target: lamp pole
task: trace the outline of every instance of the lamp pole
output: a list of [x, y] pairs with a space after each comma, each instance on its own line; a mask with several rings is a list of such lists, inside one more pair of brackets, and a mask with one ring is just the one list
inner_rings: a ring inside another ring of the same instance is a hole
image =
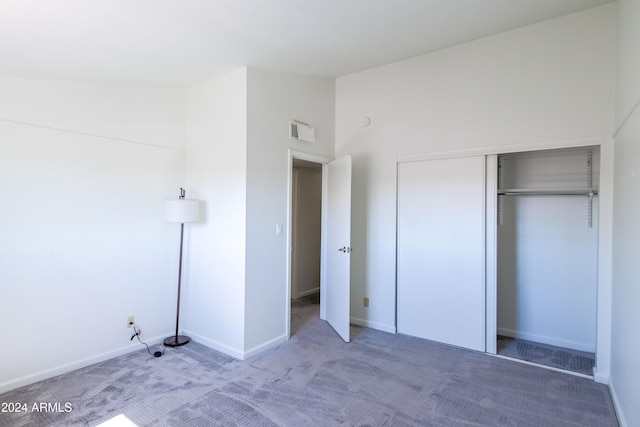
[[177, 213], [173, 211], [173, 215], [170, 220], [173, 222], [180, 222], [180, 241], [179, 258], [178, 281], [176, 319], [175, 336], [168, 337], [164, 341], [164, 345], [170, 347], [176, 347], [184, 345], [190, 342], [190, 338], [187, 336], [179, 335], [179, 319], [180, 313], [181, 287], [183, 256], [184, 226], [184, 222], [193, 222], [198, 220], [198, 202], [195, 200], [185, 200], [185, 190], [180, 187], [180, 196], [178, 201], [178, 205]]

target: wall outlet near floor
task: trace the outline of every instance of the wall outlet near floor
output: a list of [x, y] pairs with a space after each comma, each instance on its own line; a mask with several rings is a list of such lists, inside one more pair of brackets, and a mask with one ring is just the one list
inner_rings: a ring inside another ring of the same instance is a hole
[[365, 308], [368, 308], [369, 306], [369, 299], [368, 297], [364, 297], [364, 301], [363, 304]]
[[130, 328], [135, 324], [135, 316], [133, 315], [131, 315], [127, 317], [127, 327]]

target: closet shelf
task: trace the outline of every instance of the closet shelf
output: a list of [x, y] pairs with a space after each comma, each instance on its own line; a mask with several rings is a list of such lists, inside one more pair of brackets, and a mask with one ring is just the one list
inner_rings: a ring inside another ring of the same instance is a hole
[[517, 188], [515, 189], [498, 189], [497, 194], [503, 196], [543, 196], [547, 195], [551, 196], [555, 195], [562, 196], [594, 196], [598, 194], [598, 188], [551, 188], [523, 189]]

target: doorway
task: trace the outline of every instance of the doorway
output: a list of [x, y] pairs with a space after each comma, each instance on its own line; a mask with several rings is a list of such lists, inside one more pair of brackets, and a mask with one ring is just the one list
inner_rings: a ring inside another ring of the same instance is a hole
[[285, 333], [288, 340], [291, 335], [291, 319], [292, 245], [293, 179], [294, 161], [299, 160], [310, 162], [321, 166], [322, 173], [321, 200], [320, 287], [319, 317], [327, 322], [345, 342], [350, 342], [350, 255], [352, 251], [351, 244], [351, 173], [352, 157], [348, 154], [334, 160], [311, 154], [289, 150], [288, 154], [287, 241], [285, 298]]
[[291, 200], [291, 261], [290, 267], [291, 323], [290, 332], [292, 336], [308, 322], [320, 317], [321, 242], [322, 222], [322, 164], [293, 157], [292, 165]]

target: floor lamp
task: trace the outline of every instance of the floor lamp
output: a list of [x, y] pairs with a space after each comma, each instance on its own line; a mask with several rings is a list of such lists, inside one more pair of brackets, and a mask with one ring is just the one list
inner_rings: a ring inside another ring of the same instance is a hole
[[178, 335], [179, 331], [180, 301], [182, 270], [184, 223], [199, 221], [200, 217], [199, 200], [185, 199], [185, 190], [181, 187], [179, 199], [173, 200], [165, 201], [165, 222], [180, 223], [180, 244], [179, 259], [178, 284], [176, 319], [175, 336], [168, 337], [164, 341], [164, 346], [175, 347], [184, 345], [191, 341], [189, 337], [182, 335]]

